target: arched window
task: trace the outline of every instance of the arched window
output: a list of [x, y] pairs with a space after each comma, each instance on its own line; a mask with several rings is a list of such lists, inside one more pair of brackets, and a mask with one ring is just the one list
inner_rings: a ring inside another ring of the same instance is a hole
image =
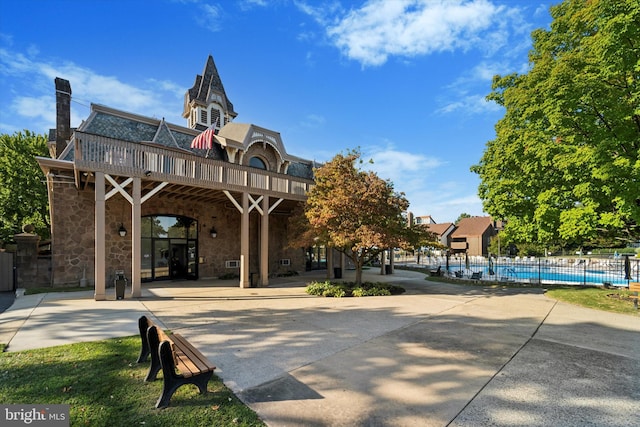
[[251, 157], [250, 159], [249, 166], [260, 169], [267, 170], [267, 167], [265, 163], [261, 158], [257, 157]]

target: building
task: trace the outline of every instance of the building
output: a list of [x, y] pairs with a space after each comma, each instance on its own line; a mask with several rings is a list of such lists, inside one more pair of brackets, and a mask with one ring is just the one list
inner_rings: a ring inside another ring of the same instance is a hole
[[436, 224], [435, 220], [429, 215], [425, 215], [427, 216], [419, 216], [415, 217], [413, 223], [417, 225], [421, 225]]
[[[57, 127], [50, 134], [50, 158], [36, 158], [46, 177], [49, 193], [51, 220], [52, 286], [62, 286], [84, 282], [95, 285], [95, 300], [106, 299], [106, 288], [120, 271], [130, 281], [133, 297], [140, 297], [142, 283], [146, 281], [234, 276], [239, 277], [239, 286], [268, 285], [270, 275], [291, 270], [300, 271], [305, 269], [305, 250], [287, 247], [288, 221], [296, 205], [306, 200], [306, 193], [313, 184], [313, 162], [288, 154], [279, 133], [253, 124], [235, 123], [237, 114], [225, 91], [213, 60], [209, 55], [202, 73], [185, 95], [183, 113], [188, 127], [168, 123], [163, 119], [152, 118], [93, 104], [89, 115], [76, 130], [70, 127], [71, 83], [61, 78], [55, 79]], [[192, 149], [194, 138], [199, 136], [199, 145]]]
[[450, 246], [451, 237], [451, 233], [455, 230], [455, 225], [452, 223], [444, 223], [438, 224], [434, 222], [432, 223], [427, 223], [426, 225], [427, 229], [437, 237], [437, 241], [445, 248]]
[[473, 256], [488, 256], [488, 248], [491, 238], [497, 233], [491, 217], [476, 217], [462, 218], [458, 223], [456, 228], [451, 234], [450, 246], [452, 253], [466, 253]]

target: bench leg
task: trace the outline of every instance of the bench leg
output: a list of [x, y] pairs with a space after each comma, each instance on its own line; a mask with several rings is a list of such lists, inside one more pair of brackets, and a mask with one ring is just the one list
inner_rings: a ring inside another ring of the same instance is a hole
[[145, 362], [150, 353], [150, 349], [148, 340], [147, 335], [147, 331], [149, 327], [149, 323], [147, 317], [142, 315], [139, 319], [139, 329], [141, 340], [141, 349], [140, 354], [138, 358], [137, 363], [141, 363]]
[[164, 408], [169, 406], [170, 399], [177, 389], [183, 385], [188, 384], [192, 384], [198, 387], [200, 394], [207, 394], [207, 385], [214, 372], [207, 372], [191, 377], [186, 378], [180, 375], [175, 375], [175, 366], [172, 355], [170, 343], [163, 341], [160, 345], [159, 353], [163, 372], [163, 386], [162, 393], [156, 404], [155, 408]]
[[149, 370], [145, 379], [145, 382], [151, 382], [157, 379], [157, 375], [161, 368], [160, 354], [159, 353], [160, 342], [156, 326], [155, 325], [148, 328], [147, 333], [147, 342], [150, 348], [157, 349], [150, 353], [151, 359]]
[[187, 378], [186, 378], [175, 375], [171, 376], [164, 375], [164, 379], [162, 393], [156, 404], [156, 408], [164, 408], [169, 406], [170, 399], [177, 390], [180, 387], [187, 384], [192, 384], [198, 387], [200, 394], [207, 394], [207, 385], [213, 374], [213, 372], [206, 372], [196, 376]]

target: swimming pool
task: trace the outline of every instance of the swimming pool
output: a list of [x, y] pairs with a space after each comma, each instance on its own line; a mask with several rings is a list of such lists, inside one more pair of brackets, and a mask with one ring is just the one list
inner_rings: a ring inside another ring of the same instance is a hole
[[[596, 284], [600, 285], [607, 283], [614, 285], [627, 285], [627, 280], [623, 279], [625, 275], [613, 272], [584, 269], [582, 271], [568, 267], [528, 266], [518, 265], [520, 266], [498, 266], [494, 268], [495, 276], [499, 278], [514, 279], [515, 281], [571, 283], [590, 284]], [[482, 270], [483, 274], [489, 274], [488, 267]]]
[[[482, 278], [510, 282], [565, 284], [600, 285], [607, 284], [617, 286], [627, 286], [629, 281], [625, 277], [623, 263], [614, 263], [590, 266], [586, 263], [562, 264], [549, 263], [545, 260], [540, 259], [534, 261], [519, 263], [506, 263], [502, 264], [495, 262], [490, 266], [488, 262], [478, 263], [471, 263], [467, 268], [463, 261], [457, 260], [449, 263], [449, 272], [453, 275], [455, 271], [462, 271], [465, 277], [470, 277], [472, 272], [482, 272]], [[638, 265], [635, 266], [632, 280], [636, 280]], [[445, 264], [441, 268], [445, 270]]]

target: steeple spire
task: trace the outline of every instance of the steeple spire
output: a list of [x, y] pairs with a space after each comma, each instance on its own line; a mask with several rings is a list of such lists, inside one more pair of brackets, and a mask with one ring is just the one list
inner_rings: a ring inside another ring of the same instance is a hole
[[183, 116], [188, 122], [188, 127], [195, 129], [203, 130], [213, 125], [218, 129], [222, 128], [225, 124], [234, 119], [237, 115], [230, 100], [228, 99], [212, 56], [209, 55], [202, 75], [197, 75], [193, 86], [185, 94]]

